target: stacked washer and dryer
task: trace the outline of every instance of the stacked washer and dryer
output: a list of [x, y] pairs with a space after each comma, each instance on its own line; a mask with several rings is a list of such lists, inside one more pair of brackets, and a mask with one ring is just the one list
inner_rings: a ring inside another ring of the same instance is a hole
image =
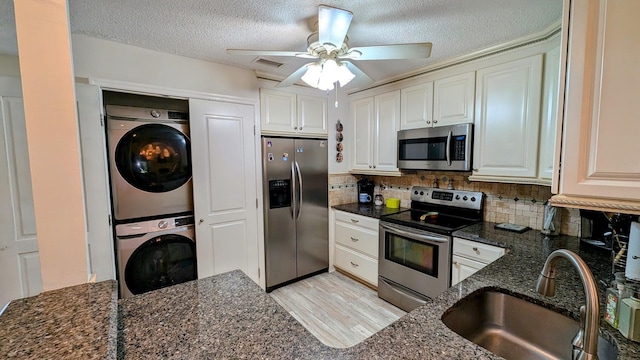
[[120, 286], [120, 294], [123, 298], [196, 279], [196, 258], [193, 209], [191, 149], [189, 135], [188, 114], [184, 112], [159, 109], [106, 105], [109, 164], [116, 243], [118, 278]]

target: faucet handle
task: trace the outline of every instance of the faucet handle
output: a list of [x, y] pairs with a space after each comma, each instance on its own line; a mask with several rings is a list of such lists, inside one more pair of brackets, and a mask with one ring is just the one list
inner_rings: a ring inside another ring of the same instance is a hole
[[584, 332], [586, 312], [586, 308], [583, 304], [580, 308], [580, 326], [578, 331], [572, 340], [572, 359], [579, 359], [581, 354], [584, 352]]

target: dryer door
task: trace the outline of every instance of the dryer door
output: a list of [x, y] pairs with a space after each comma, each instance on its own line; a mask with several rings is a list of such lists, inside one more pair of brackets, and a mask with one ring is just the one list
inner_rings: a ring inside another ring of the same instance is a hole
[[158, 236], [147, 241], [136, 249], [130, 257], [125, 267], [124, 281], [131, 293], [138, 294], [197, 279], [196, 267], [195, 243], [189, 238], [175, 234], [167, 234]]
[[191, 178], [191, 164], [190, 141], [187, 135], [175, 128], [161, 124], [146, 124], [135, 128], [124, 135], [117, 144], [115, 151], [115, 163], [118, 171], [127, 182], [138, 189], [149, 192], [156, 193], [168, 192], [176, 189], [188, 182]]

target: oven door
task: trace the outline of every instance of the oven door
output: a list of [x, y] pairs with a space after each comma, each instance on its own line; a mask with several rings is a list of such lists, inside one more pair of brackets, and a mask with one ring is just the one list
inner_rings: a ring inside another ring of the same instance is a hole
[[436, 297], [450, 286], [450, 266], [451, 236], [438, 234], [385, 222], [380, 222], [379, 271], [379, 276], [390, 281], [391, 287], [395, 284], [430, 298]]

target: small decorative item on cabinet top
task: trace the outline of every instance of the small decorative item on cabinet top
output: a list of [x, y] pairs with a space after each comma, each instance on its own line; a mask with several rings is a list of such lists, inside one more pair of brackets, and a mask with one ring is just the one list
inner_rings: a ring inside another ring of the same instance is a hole
[[337, 163], [341, 163], [343, 160], [343, 156], [342, 152], [344, 148], [342, 143], [343, 137], [342, 130], [343, 132], [343, 126], [339, 119], [338, 119], [336, 123], [336, 139], [337, 143], [336, 148], [337, 152], [336, 161]]

